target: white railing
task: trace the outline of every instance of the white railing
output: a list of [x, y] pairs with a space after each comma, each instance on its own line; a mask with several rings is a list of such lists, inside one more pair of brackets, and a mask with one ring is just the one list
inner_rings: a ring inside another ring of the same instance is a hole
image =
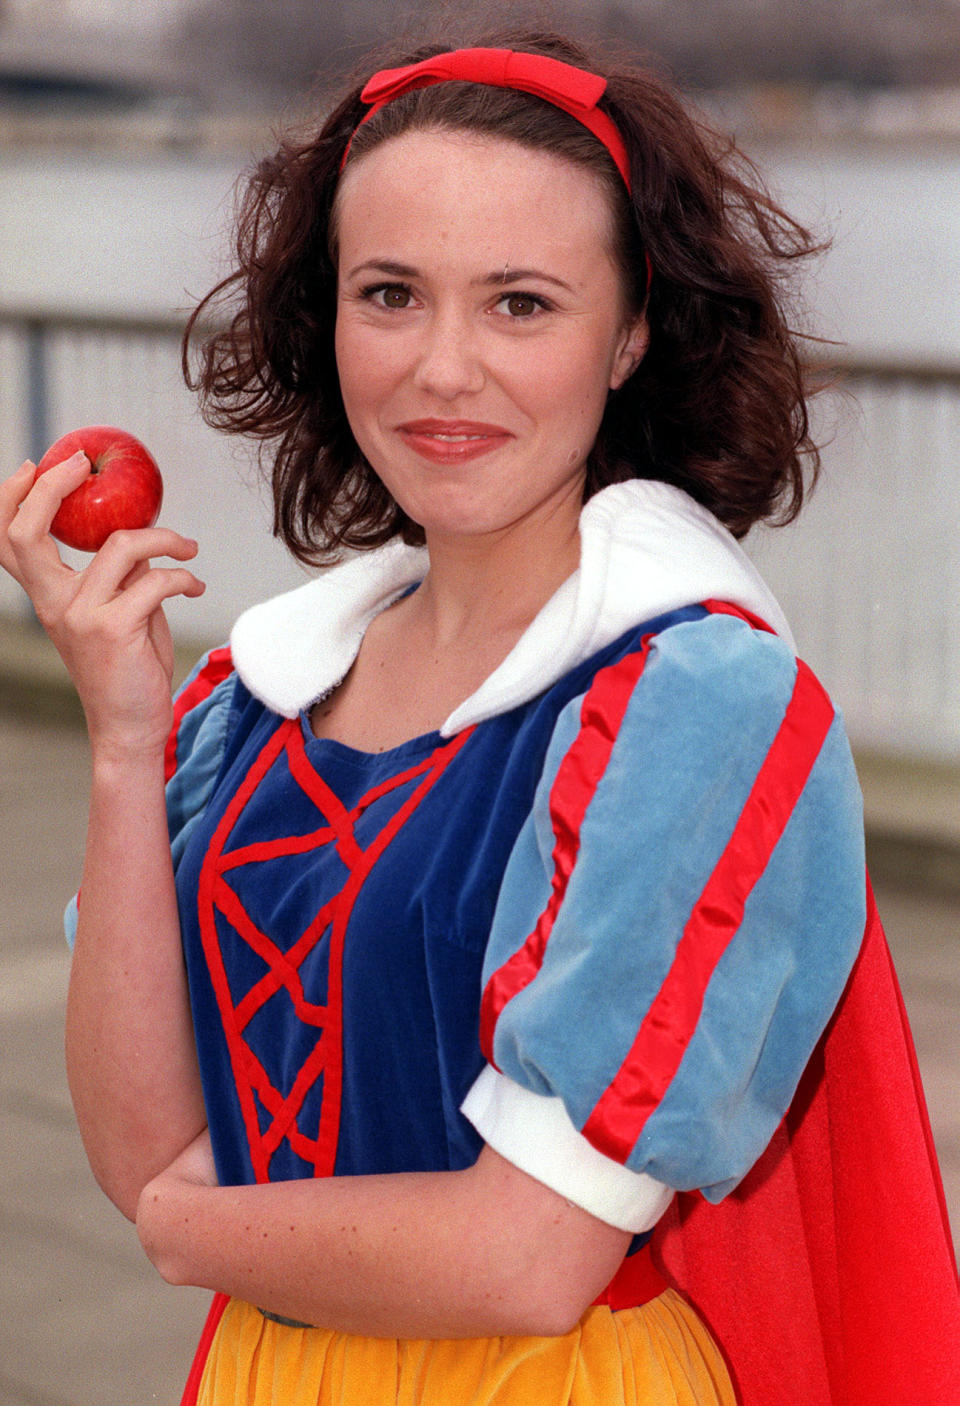
[[[858, 362], [846, 368], [841, 388], [820, 398], [817, 422], [826, 444], [822, 481], [797, 525], [753, 534], [749, 546], [782, 600], [804, 654], [842, 706], [855, 744], [862, 749], [937, 761], [960, 762], [960, 366], [888, 366]], [[162, 465], [167, 489], [164, 518], [200, 540], [207, 593], [201, 601], [176, 604], [171, 617], [179, 637], [211, 642], [224, 638], [240, 607], [299, 580], [299, 573], [269, 536], [269, 508], [242, 447], [204, 427], [179, 376], [179, 325], [173, 321], [34, 316], [0, 312], [0, 457], [9, 466], [39, 454], [62, 431], [91, 421], [120, 423], [146, 440]], [[21, 610], [22, 600], [12, 583], [0, 581], [0, 611]]]
[[960, 762], [960, 366], [860, 364], [850, 364], [838, 389], [823, 396], [816, 420], [826, 442], [822, 479], [800, 519], [792, 528], [757, 534], [752, 550], [782, 600], [795, 628], [800, 648], [843, 707], [852, 737], [860, 749], [937, 761]]

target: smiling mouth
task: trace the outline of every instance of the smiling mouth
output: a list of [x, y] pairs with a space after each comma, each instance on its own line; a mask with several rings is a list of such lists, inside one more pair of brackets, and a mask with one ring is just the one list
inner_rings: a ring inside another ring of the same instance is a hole
[[435, 462], [452, 464], [464, 461], [493, 451], [513, 438], [512, 434], [500, 426], [473, 422], [452, 424], [427, 419], [399, 425], [397, 430], [403, 440], [420, 455]]

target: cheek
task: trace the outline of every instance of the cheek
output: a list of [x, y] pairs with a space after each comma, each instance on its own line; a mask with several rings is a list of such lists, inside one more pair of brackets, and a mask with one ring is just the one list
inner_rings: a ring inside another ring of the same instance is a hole
[[373, 343], [363, 328], [338, 322], [335, 338], [335, 354], [341, 393], [349, 419], [374, 411], [386, 392], [391, 382], [391, 367], [382, 345]]
[[605, 340], [597, 338], [570, 348], [560, 348], [547, 364], [538, 366], [536, 378], [537, 392], [542, 410], [549, 413], [557, 426], [563, 425], [576, 437], [595, 432], [603, 415], [607, 399], [610, 370], [610, 350]]
[[345, 325], [342, 319], [338, 319], [335, 334], [335, 354], [339, 380], [345, 397], [354, 384], [362, 380], [362, 369], [364, 360], [355, 328]]

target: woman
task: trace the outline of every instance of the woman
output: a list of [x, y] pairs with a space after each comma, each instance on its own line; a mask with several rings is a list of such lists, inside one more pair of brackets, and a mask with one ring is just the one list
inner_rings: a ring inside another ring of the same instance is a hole
[[[661, 82], [626, 67], [598, 72], [565, 40], [530, 36], [506, 48], [420, 52], [349, 93], [325, 124], [260, 167], [244, 209], [229, 326], [207, 344], [199, 377], [210, 419], [273, 444], [277, 530], [304, 560], [358, 552], [302, 589], [250, 612], [188, 682], [171, 717], [164, 598], [203, 590], [186, 565], [197, 546], [164, 529], [115, 535], [82, 574], [67, 573], [46, 533], [56, 506], [87, 468], [72, 460], [37, 481], [27, 464], [4, 487], [5, 556], [70, 665], [87, 714], [94, 759], [90, 826], [68, 1012], [68, 1060], [74, 1101], [93, 1168], [166, 1279], [219, 1290], [186, 1398], [203, 1402], [805, 1402], [951, 1399], [957, 1382], [950, 1255], [913, 1088], [902, 1092], [903, 1032], [884, 1045], [883, 1117], [864, 1058], [893, 1001], [864, 887], [858, 794], [840, 720], [793, 650], [777, 605], [735, 543], [755, 520], [799, 508], [809, 444], [798, 359], [775, 293], [777, 265], [809, 248], [805, 234], [717, 155]], [[846, 1224], [851, 1168], [861, 1196], [875, 1196], [876, 1135], [910, 1230], [880, 1213]], [[850, 1162], [837, 1155], [852, 1059], [868, 1114]], [[880, 1235], [897, 1260], [879, 1287], [867, 1254]], [[862, 1345], [890, 1347], [897, 1359], [873, 1366]], [[925, 1288], [901, 1260], [922, 1247]], [[888, 1319], [906, 1286], [913, 1319]], [[836, 1329], [826, 1315], [853, 1289]]]

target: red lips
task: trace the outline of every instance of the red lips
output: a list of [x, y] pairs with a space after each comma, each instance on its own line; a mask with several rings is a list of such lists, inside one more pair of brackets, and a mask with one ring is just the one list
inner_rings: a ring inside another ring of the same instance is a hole
[[513, 435], [501, 426], [482, 422], [424, 418], [398, 425], [397, 431], [405, 443], [423, 457], [440, 464], [456, 464], [473, 459], [503, 446]]

